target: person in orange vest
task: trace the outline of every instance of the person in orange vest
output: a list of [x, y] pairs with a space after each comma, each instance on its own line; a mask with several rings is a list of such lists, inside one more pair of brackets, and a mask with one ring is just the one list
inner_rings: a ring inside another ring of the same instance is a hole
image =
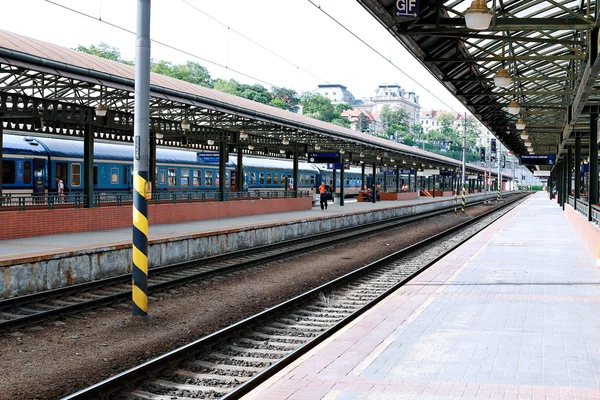
[[327, 190], [324, 182], [322, 182], [318, 189], [320, 194], [320, 205], [322, 210], [327, 209]]

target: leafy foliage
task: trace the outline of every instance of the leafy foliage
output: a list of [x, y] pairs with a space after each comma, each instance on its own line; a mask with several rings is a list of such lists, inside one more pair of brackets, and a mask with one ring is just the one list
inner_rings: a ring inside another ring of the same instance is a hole
[[179, 65], [175, 65], [168, 61], [162, 60], [153, 64], [150, 71], [175, 78], [184, 81], [207, 87], [212, 87], [212, 80], [209, 71], [203, 66], [196, 62], [189, 61], [184, 64]]
[[388, 105], [383, 105], [381, 112], [381, 117], [383, 121], [384, 132], [384, 136], [390, 139], [394, 139], [398, 140], [409, 133], [408, 118], [407, 112], [402, 108], [391, 107]]
[[96, 46], [92, 44], [91, 46], [87, 47], [80, 45], [78, 45], [75, 50], [85, 53], [101, 57], [107, 59], [123, 63], [130, 65], [133, 65], [133, 62], [122, 59], [120, 50], [103, 42]]

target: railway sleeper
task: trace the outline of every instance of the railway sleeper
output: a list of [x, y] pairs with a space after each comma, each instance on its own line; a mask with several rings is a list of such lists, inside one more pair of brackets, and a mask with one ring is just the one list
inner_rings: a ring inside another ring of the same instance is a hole
[[273, 364], [274, 360], [273, 359], [259, 358], [248, 357], [238, 356], [234, 356], [222, 353], [212, 353], [207, 357], [210, 359], [215, 359], [215, 361], [219, 361], [225, 365], [223, 366], [234, 365], [254, 367], [260, 367], [265, 368]]
[[[246, 381], [250, 379], [250, 377], [236, 376], [198, 373], [181, 369], [177, 369], [171, 374], [177, 375], [183, 379], [190, 380], [188, 379], [193, 379], [195, 384], [209, 385], [210, 386], [214, 385], [215, 383], [220, 384], [221, 382], [227, 385], [237, 385]], [[184, 383], [190, 383], [189, 381]]]
[[240, 339], [240, 342], [247, 343], [251, 345], [258, 346], [266, 346], [275, 347], [275, 350], [279, 350], [283, 351], [288, 350], [293, 350], [297, 348], [299, 344], [290, 343], [267, 340], [260, 341], [244, 337]]
[[[177, 396], [182, 395], [187, 397], [198, 398], [198, 393], [202, 392], [213, 395], [216, 397], [220, 397], [228, 393], [233, 388], [221, 387], [216, 387], [185, 384], [177, 383], [158, 379], [145, 385], [151, 390], [155, 390], [159, 392], [166, 392], [170, 395], [175, 395]], [[185, 394], [189, 392], [189, 396]]]
[[221, 372], [221, 371], [225, 374], [249, 374], [246, 376], [252, 376], [257, 373], [262, 371], [264, 369], [261, 367], [255, 367], [232, 365], [219, 364], [200, 360], [185, 362], [181, 365], [192, 370], [212, 371], [215, 373]]

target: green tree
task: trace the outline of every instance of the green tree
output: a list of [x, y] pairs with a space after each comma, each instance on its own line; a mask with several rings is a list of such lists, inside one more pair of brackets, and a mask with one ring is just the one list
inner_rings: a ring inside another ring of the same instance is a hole
[[116, 47], [111, 46], [101, 41], [99, 45], [95, 45], [93, 44], [88, 47], [78, 45], [75, 50], [85, 53], [101, 57], [107, 59], [124, 63], [129, 65], [133, 65], [133, 62], [123, 59], [122, 60], [120, 50]]
[[383, 122], [384, 132], [384, 136], [396, 139], [400, 137], [404, 137], [409, 132], [408, 117], [407, 112], [402, 108], [393, 108], [388, 105], [383, 105], [381, 112], [381, 117]]
[[180, 65], [175, 65], [168, 61], [160, 60], [151, 67], [151, 71], [160, 74], [203, 86], [208, 87], [212, 87], [213, 85], [210, 74], [207, 69], [198, 63], [190, 61]]
[[358, 117], [357, 124], [356, 122], [357, 130], [364, 133], [365, 133], [370, 131], [369, 122], [367, 116], [362, 112], [361, 112]]
[[230, 79], [226, 80], [218, 78], [214, 81], [213, 88], [217, 90], [222, 92], [227, 93], [234, 95], [238, 95], [238, 87], [239, 85], [237, 81], [233, 79]]
[[334, 119], [339, 118], [339, 114], [336, 113], [334, 107], [331, 103], [330, 99], [322, 95], [306, 92], [301, 96], [301, 103], [303, 107], [303, 114], [313, 118], [328, 122], [330, 122]]
[[342, 126], [348, 128], [350, 128], [351, 124], [349, 120], [347, 118], [339, 117], [340, 118], [335, 118], [330, 121], [332, 123], [336, 125]]
[[344, 111], [348, 110], [352, 110], [352, 106], [350, 104], [346, 103], [339, 103], [334, 105], [334, 109], [335, 113], [337, 113], [341, 115]]
[[480, 135], [479, 123], [475, 118], [468, 116], [466, 120], [466, 138], [468, 148], [474, 148], [477, 142]]
[[269, 103], [270, 105], [284, 109], [293, 112], [298, 112], [300, 100], [296, 91], [292, 89], [276, 87], [271, 87], [271, 100]]

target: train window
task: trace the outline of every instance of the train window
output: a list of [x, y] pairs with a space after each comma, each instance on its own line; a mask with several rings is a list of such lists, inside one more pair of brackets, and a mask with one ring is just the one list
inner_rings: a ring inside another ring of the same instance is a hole
[[2, 182], [5, 184], [13, 184], [15, 183], [16, 171], [15, 162], [13, 161], [7, 160], [3, 160], [2, 165], [2, 178], [3, 178]]
[[285, 184], [285, 174], [281, 174], [280, 182], [281, 184]]
[[265, 181], [264, 183], [264, 173], [260, 172], [262, 173], [259, 173], [259, 183], [260, 185], [264, 185]]
[[250, 183], [251, 185], [255, 185], [256, 183], [256, 172], [251, 172], [250, 175]]
[[316, 176], [312, 175], [310, 177], [310, 183], [311, 185], [315, 185], [315, 177]]
[[189, 186], [189, 175], [190, 171], [189, 168], [182, 168], [181, 171], [181, 186]]
[[279, 184], [279, 176], [276, 172], [273, 177], [274, 179], [274, 184], [277, 185]]
[[169, 168], [168, 171], [168, 182], [167, 180], [168, 186], [177, 186], [177, 169], [173, 168]]
[[40, 186], [44, 184], [44, 168], [42, 165], [38, 165], [35, 172], [36, 185]]
[[347, 178], [345, 180], [345, 185], [348, 186], [350, 185], [350, 180], [351, 179]]
[[225, 177], [226, 177], [225, 181], [226, 187], [228, 187], [230, 186], [231, 176], [231, 171], [226, 171]]
[[266, 184], [268, 185], [272, 184], [272, 177], [271, 173], [267, 173], [266, 176]]
[[72, 163], [70, 167], [71, 167], [71, 177], [70, 182], [71, 186], [76, 187], [80, 186], [81, 184], [81, 165], [77, 163]]
[[119, 180], [119, 172], [118, 168], [111, 168], [111, 181], [110, 179], [111, 184], [118, 184]]
[[99, 167], [95, 166], [93, 168], [93, 185], [98, 185], [98, 168]]
[[200, 186], [201, 176], [201, 170], [195, 169], [193, 171], [193, 186]]
[[299, 184], [302, 185], [304, 184], [304, 175], [300, 175], [299, 178]]
[[211, 170], [206, 170], [205, 173], [205, 186], [213, 187], [213, 171]]
[[26, 161], [24, 164], [24, 172], [23, 181], [26, 185], [27, 184], [31, 183], [31, 163], [30, 161]]

